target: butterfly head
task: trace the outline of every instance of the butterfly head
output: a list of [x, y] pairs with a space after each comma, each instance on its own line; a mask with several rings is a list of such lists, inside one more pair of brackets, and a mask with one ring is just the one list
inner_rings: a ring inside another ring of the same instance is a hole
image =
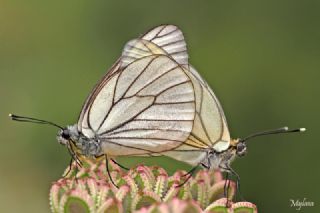
[[99, 141], [98, 141], [93, 138], [89, 138], [85, 136], [78, 131], [77, 125], [72, 125], [74, 126], [67, 126], [67, 127], [60, 130], [59, 131], [57, 137], [57, 141], [62, 145], [67, 146], [67, 147], [72, 154], [75, 154], [79, 156], [83, 156], [91, 157], [101, 155], [101, 147]]
[[231, 149], [234, 149], [235, 150], [235, 154], [240, 157], [245, 156], [247, 153], [247, 146], [245, 142], [246, 141], [244, 141], [240, 139], [232, 139], [230, 145], [231, 143]]
[[57, 136], [57, 141], [62, 145], [67, 145], [71, 142], [69, 141], [77, 141], [79, 134], [75, 125], [73, 126], [68, 126], [65, 128], [59, 130]]
[[68, 141], [69, 143], [70, 137], [70, 131], [69, 133], [68, 129], [61, 129], [63, 130], [59, 130], [57, 137], [57, 142], [58, 140], [59, 144], [63, 145], [67, 145]]

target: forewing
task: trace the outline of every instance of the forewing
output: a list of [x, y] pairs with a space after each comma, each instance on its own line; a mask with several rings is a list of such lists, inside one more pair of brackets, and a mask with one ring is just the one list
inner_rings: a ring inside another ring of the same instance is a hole
[[[120, 64], [120, 60], [116, 60], [118, 61], [109, 69], [107, 73], [95, 86], [87, 98], [83, 106], [80, 114], [79, 117], [77, 125], [78, 127], [78, 131], [89, 137], [92, 137], [93, 133], [92, 128], [88, 119], [89, 114], [88, 113], [91, 109], [92, 106], [94, 102], [97, 104], [100, 101], [104, 99], [105, 103], [108, 107], [101, 106], [98, 110], [104, 111], [108, 111], [111, 105], [110, 104], [110, 99], [112, 99], [113, 95], [112, 96], [112, 91], [115, 85], [114, 84], [114, 79], [117, 79], [117, 77], [122, 70], [121, 71]], [[102, 98], [103, 99], [97, 99], [98, 96]]]
[[106, 77], [96, 87], [86, 103], [78, 124], [80, 131], [89, 138], [97, 137], [101, 140], [102, 146], [105, 152], [111, 155], [136, 155], [150, 153], [157, 153], [172, 149], [184, 142], [191, 132], [195, 113], [195, 104], [193, 86], [188, 76], [183, 68], [172, 59], [165, 55], [149, 55], [137, 59], [123, 66], [122, 60], [117, 64], [119, 71], [112, 70], [112, 74]]

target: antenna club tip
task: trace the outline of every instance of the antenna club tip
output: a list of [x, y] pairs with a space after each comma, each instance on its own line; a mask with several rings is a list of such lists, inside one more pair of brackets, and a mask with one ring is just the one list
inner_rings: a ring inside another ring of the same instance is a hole
[[301, 132], [305, 132], [306, 130], [306, 128], [300, 128], [299, 131]]
[[285, 130], [286, 131], [290, 130], [289, 129], [289, 127], [286, 126], [282, 128]]

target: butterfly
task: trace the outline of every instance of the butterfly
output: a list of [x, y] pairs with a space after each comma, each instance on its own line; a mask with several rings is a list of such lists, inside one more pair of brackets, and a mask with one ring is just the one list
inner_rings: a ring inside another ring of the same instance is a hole
[[296, 132], [304, 132], [306, 128], [300, 128], [291, 130], [287, 127], [264, 131], [252, 134], [242, 139], [231, 139], [225, 115], [220, 103], [216, 96], [208, 84], [201, 76], [192, 65], [188, 63], [188, 55], [186, 49], [186, 43], [183, 35], [180, 29], [173, 25], [162, 25], [151, 30], [139, 38], [129, 42], [124, 52], [129, 61], [137, 60], [138, 58], [159, 53], [167, 55], [172, 58], [178, 63], [185, 68], [186, 72], [192, 83], [195, 95], [195, 115], [193, 121], [193, 127], [186, 141], [173, 149], [169, 151], [163, 152], [161, 154], [189, 164], [195, 166], [188, 174], [191, 174], [199, 165], [212, 170], [219, 169], [227, 174], [233, 174], [237, 179], [237, 187], [240, 188], [240, 177], [230, 166], [231, 162], [237, 157], [243, 157], [247, 152], [247, 148], [246, 141], [257, 136], [273, 134]]
[[[141, 49], [135, 53], [132, 48], [132, 42], [128, 42], [125, 46], [122, 55], [90, 93], [83, 106], [77, 123], [66, 127], [61, 126], [49, 121], [10, 114], [12, 120], [45, 124], [49, 124], [59, 128], [57, 139], [59, 143], [66, 146], [76, 162], [81, 163], [80, 156], [95, 158], [106, 155], [106, 159], [116, 156], [135, 156], [157, 154], [176, 148], [187, 139], [192, 129], [195, 112], [195, 98], [193, 85], [183, 65], [188, 64], [186, 56], [177, 54], [175, 58], [166, 54], [161, 50], [152, 54], [142, 55], [148, 51]], [[146, 48], [158, 50], [151, 42]]]
[[201, 165], [209, 169], [220, 169], [229, 173], [236, 174], [230, 167], [231, 161], [237, 156], [243, 156], [246, 152], [246, 140], [259, 135], [303, 131], [304, 129], [289, 130], [285, 128], [263, 132], [241, 139], [231, 140], [226, 119], [220, 103], [215, 95], [204, 79], [200, 75], [189, 63], [186, 45], [182, 31], [175, 25], [162, 25], [152, 29], [138, 38], [128, 42], [122, 51], [122, 55], [90, 93], [83, 106], [77, 123], [64, 128], [54, 123], [38, 119], [14, 115], [10, 115], [13, 120], [53, 125], [59, 128], [57, 139], [59, 143], [66, 146], [76, 162], [80, 161], [78, 156], [83, 156], [96, 158], [105, 155], [107, 160], [117, 156], [155, 156], [164, 155], [195, 166]]

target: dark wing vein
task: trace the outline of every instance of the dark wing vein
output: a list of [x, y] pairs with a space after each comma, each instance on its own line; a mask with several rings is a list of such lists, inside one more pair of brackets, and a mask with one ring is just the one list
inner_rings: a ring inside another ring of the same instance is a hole
[[[121, 127], [135, 119], [135, 118], [144, 112], [152, 106], [153, 104], [151, 104], [151, 105], [147, 107], [138, 113], [130, 119], [116, 126], [111, 129], [104, 132], [99, 135], [101, 135], [105, 134], [114, 130]], [[155, 99], [153, 102], [154, 103]]]
[[177, 68], [179, 67], [177, 66], [175, 67], [174, 67], [168, 70], [157, 77], [150, 82], [146, 84], [139, 90], [135, 93], [135, 95], [137, 94], [148, 86], [155, 82], [157, 80], [162, 77], [166, 74], [176, 69]]
[[187, 134], [187, 131], [180, 130], [170, 129], [153, 128], [152, 128], [130, 128], [126, 129], [110, 132], [109, 135], [116, 134], [124, 132], [127, 132], [139, 130], [144, 130], [148, 131], [149, 130], [154, 131], [156, 130], [170, 132], [186, 132]]
[[160, 56], [158, 54], [157, 56], [150, 60], [150, 62], [148, 62], [148, 63], [145, 67], [139, 74], [129, 85], [122, 96], [119, 100], [121, 100], [127, 93], [133, 85], [139, 78], [147, 69], [154, 60]]
[[[78, 122], [80, 121], [82, 123], [84, 118], [86, 121], [91, 130], [92, 129], [89, 118], [89, 112], [91, 109], [93, 103], [99, 93], [104, 86], [109, 82], [112, 77], [121, 71], [120, 69], [119, 69], [115, 71], [113, 70], [119, 65], [120, 61], [119, 59], [109, 70], [101, 80], [95, 86], [93, 90], [89, 95], [89, 96], [84, 104], [84, 105], [79, 117]], [[88, 110], [87, 116], [85, 119], [84, 116], [85, 115]]]
[[[140, 75], [141, 77], [141, 73], [143, 73], [149, 66], [154, 59], [158, 57], [156, 57], [150, 60], [150, 61], [145, 67], [134, 80], [134, 81], [130, 83], [128, 87], [122, 96], [122, 97], [111, 106], [108, 111], [104, 117], [104, 118], [100, 124], [97, 130], [98, 131], [101, 127], [107, 118], [111, 111], [114, 106], [121, 100], [122, 100], [126, 93], [131, 87], [137, 79], [137, 77], [138, 79]], [[118, 81], [117, 81], [115, 85], [115, 89], [117, 87], [118, 83]], [[121, 75], [123, 72], [118, 76], [118, 79], [119, 79]], [[115, 94], [114, 92], [113, 97], [114, 99]]]

